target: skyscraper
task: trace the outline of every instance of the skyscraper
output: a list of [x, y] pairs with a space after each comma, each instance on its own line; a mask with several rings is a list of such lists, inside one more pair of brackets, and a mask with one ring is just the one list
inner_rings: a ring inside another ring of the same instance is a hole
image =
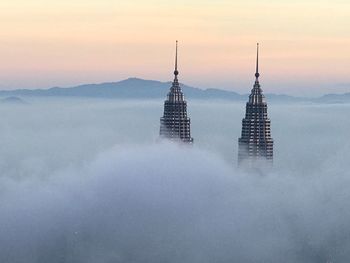
[[245, 161], [250, 162], [260, 159], [264, 159], [272, 163], [273, 157], [273, 141], [270, 130], [270, 120], [267, 113], [267, 105], [259, 81], [260, 74], [259, 73], [259, 44], [257, 44], [257, 51], [255, 81], [253, 88], [249, 97], [249, 100], [246, 105], [246, 112], [245, 117], [242, 121], [242, 130], [241, 137], [239, 140], [238, 163], [240, 164]]
[[190, 119], [187, 115], [187, 103], [178, 81], [178, 76], [179, 72], [177, 67], [178, 47], [178, 43], [176, 40], [175, 70], [174, 73], [175, 77], [169, 92], [167, 95], [167, 98], [164, 103], [164, 113], [160, 120], [160, 137], [169, 139], [174, 140], [178, 140], [187, 143], [193, 143], [193, 138], [191, 137], [190, 126]]

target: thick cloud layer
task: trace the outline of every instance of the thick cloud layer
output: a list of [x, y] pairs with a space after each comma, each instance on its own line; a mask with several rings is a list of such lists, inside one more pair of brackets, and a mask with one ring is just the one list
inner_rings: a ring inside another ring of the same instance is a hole
[[[146, 112], [134, 111], [127, 112], [130, 106], [120, 105], [114, 108], [114, 102], [92, 103], [76, 107], [66, 102], [67, 109], [58, 110], [61, 106], [34, 106], [28, 109], [16, 109], [18, 120], [11, 119], [13, 113], [4, 113], [7, 126], [2, 122], [4, 134], [2, 144], [10, 147], [0, 149], [2, 159], [0, 185], [0, 262], [38, 263], [73, 262], [232, 262], [347, 262], [350, 258], [350, 179], [348, 170], [349, 142], [340, 139], [346, 136], [345, 115], [335, 115], [331, 119], [329, 111], [341, 113], [344, 106], [335, 106], [331, 109], [319, 106], [301, 106], [289, 115], [289, 120], [283, 122], [282, 114], [274, 113], [276, 150], [275, 169], [265, 174], [248, 173], [236, 169], [233, 161], [224, 158], [226, 148], [213, 149], [222, 143], [215, 135], [211, 144], [204, 139], [221, 132], [223, 137], [230, 137], [227, 127], [222, 123], [223, 132], [210, 125], [197, 134], [197, 144], [193, 147], [183, 147], [170, 144], [158, 144], [147, 142], [145, 134], [152, 138], [150, 129], [143, 120], [158, 117], [152, 103], [139, 105]], [[135, 137], [136, 143], [122, 142], [126, 137], [130, 140], [137, 133], [142, 133], [135, 124], [125, 127], [131, 120], [138, 121], [145, 127], [143, 134]], [[327, 125], [323, 124], [326, 119], [329, 124], [338, 124], [335, 138]], [[193, 112], [200, 111], [214, 106], [198, 103]], [[111, 123], [112, 117], [105, 112], [124, 114], [115, 117], [120, 123]], [[206, 124], [220, 121], [209, 118], [214, 112], [210, 111]], [[18, 114], [28, 111], [38, 113], [24, 117]], [[289, 106], [279, 107], [279, 111], [289, 112]], [[41, 107], [49, 111], [39, 116]], [[116, 135], [110, 134], [109, 123]], [[115, 141], [116, 146], [111, 150], [107, 150]], [[241, 112], [237, 112], [232, 115], [240, 118]], [[123, 122], [126, 116], [135, 117]], [[221, 110], [227, 105], [216, 105]], [[26, 142], [32, 135], [34, 140]], [[4, 140], [13, 137], [14, 141]], [[83, 147], [90, 140], [90, 144]]]
[[2, 212], [0, 220], [0, 262], [326, 262], [330, 260], [345, 262], [350, 258], [350, 212], [348, 207], [350, 180], [347, 176], [327, 172], [311, 178], [298, 178], [288, 175], [272, 173], [264, 176], [243, 173], [232, 168], [214, 155], [189, 148], [170, 145], [154, 145], [122, 150], [114, 150], [102, 155], [94, 162], [79, 170], [67, 170], [46, 181], [26, 181], [15, 183], [3, 180], [0, 208]]

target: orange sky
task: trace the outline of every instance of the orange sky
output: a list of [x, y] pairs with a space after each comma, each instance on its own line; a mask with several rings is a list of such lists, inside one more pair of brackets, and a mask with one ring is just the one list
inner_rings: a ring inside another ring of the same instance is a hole
[[350, 81], [348, 77], [350, 69], [350, 1], [333, 1], [313, 0], [309, 1], [263, 0], [233, 1], [219, 0], [215, 1], [203, 0], [184, 1], [152, 0], [119, 1], [113, 0], [5, 0], [0, 3], [0, 89], [27, 88], [47, 88], [53, 86], [68, 86], [84, 83], [114, 81], [129, 77], [138, 77], [167, 81], [172, 79], [174, 47], [175, 39], [179, 39], [180, 47], [179, 53], [180, 81], [193, 86], [231, 89], [241, 92], [248, 92], [253, 83], [255, 47], [257, 40], [261, 43], [261, 80], [264, 91], [305, 95], [315, 95], [326, 92], [341, 92], [350, 91]]

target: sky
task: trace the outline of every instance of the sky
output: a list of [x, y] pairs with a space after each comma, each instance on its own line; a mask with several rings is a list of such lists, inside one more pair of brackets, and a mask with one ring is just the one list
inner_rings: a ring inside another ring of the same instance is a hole
[[277, 0], [198, 1], [138, 0], [131, 1], [115, 0], [4, 0], [0, 4], [0, 89], [65, 87], [86, 83], [95, 83], [116, 81], [131, 77], [168, 81], [172, 79], [175, 39], [179, 40], [179, 62], [181, 82], [197, 87], [206, 88], [221, 88], [245, 93], [250, 90], [254, 79], [256, 42], [261, 43], [261, 59], [260, 66], [262, 87], [267, 92], [271, 92], [315, 96], [325, 93], [337, 93], [350, 91], [350, 82], [348, 78], [350, 67], [350, 53], [348, 49], [350, 42], [350, 2], [345, 0], [330, 1], [322, 0], [295, 1]]

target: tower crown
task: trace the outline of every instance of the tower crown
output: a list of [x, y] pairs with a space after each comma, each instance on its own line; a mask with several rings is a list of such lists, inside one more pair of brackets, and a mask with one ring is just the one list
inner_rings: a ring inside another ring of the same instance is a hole
[[260, 103], [265, 103], [265, 98], [263, 94], [262, 95], [262, 90], [260, 86], [259, 79], [260, 75], [259, 70], [259, 43], [257, 43], [256, 63], [256, 65], [255, 82], [253, 88], [249, 97], [249, 103], [255, 104]]
[[175, 74], [174, 80], [170, 89], [170, 91], [168, 94], [168, 100], [173, 101], [184, 101], [184, 96], [182, 92], [181, 88], [179, 84], [178, 77], [179, 73], [178, 68], [178, 42], [176, 39], [176, 46], [175, 59], [175, 63], [174, 76]]

